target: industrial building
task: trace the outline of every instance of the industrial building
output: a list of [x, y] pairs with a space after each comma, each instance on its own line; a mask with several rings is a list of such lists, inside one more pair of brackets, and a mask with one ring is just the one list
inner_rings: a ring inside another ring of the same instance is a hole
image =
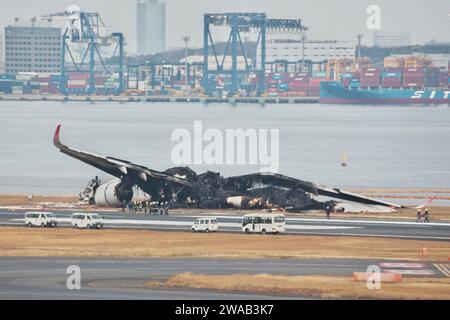
[[152, 54], [165, 51], [166, 41], [166, 23], [165, 19], [166, 15], [166, 7], [165, 0], [137, 0], [137, 54], [140, 55]]
[[407, 46], [411, 45], [411, 36], [410, 32], [404, 31], [373, 31], [373, 45], [380, 47], [392, 47]]
[[20, 22], [16, 19], [15, 24], [5, 27], [4, 37], [5, 35], [5, 69], [6, 73], [30, 72], [43, 73], [59, 73], [61, 61], [61, 29], [53, 27], [49, 23], [37, 22], [33, 21], [29, 22]]
[[[331, 59], [350, 59], [355, 58], [356, 42], [350, 41], [334, 41], [328, 40], [323, 41], [307, 40], [306, 41], [290, 39], [271, 39], [266, 42], [266, 62], [270, 63], [278, 61], [297, 62], [301, 60], [308, 60], [314, 62], [320, 62]], [[258, 58], [260, 60], [260, 52]]]

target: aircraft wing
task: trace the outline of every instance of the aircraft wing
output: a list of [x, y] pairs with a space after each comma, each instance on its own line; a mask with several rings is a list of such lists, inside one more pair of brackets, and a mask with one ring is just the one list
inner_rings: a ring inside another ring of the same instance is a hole
[[102, 156], [69, 147], [61, 143], [60, 136], [61, 125], [58, 125], [53, 138], [54, 145], [63, 153], [95, 167], [118, 178], [127, 178], [138, 185], [144, 190], [153, 189], [150, 185], [163, 185], [167, 183], [171, 183], [183, 187], [193, 187], [194, 183], [188, 180], [156, 171], [140, 165], [134, 164], [128, 161], [108, 156]]
[[260, 186], [274, 186], [293, 189], [300, 189], [312, 194], [330, 197], [336, 199], [351, 201], [365, 204], [378, 205], [396, 208], [401, 208], [401, 206], [352, 193], [340, 189], [327, 187], [317, 184], [278, 174], [267, 172], [269, 173], [258, 173], [240, 176], [225, 178], [226, 185], [238, 191], [248, 190]]

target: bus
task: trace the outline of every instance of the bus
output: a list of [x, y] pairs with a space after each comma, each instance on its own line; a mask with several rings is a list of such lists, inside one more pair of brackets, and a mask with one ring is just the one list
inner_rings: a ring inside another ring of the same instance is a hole
[[273, 214], [264, 213], [260, 214], [248, 214], [243, 216], [242, 223], [242, 231], [246, 233], [259, 233], [263, 234], [270, 233], [276, 234], [285, 231], [285, 216], [282, 214]]

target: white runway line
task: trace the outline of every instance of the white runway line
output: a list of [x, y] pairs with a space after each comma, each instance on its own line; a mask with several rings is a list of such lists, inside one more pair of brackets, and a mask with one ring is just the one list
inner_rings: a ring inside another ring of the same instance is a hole
[[449, 267], [445, 264], [434, 264], [435, 267], [447, 277], [450, 277], [450, 267]]
[[428, 269], [416, 269], [412, 270], [398, 269], [383, 269], [384, 272], [389, 273], [396, 273], [404, 275], [433, 275], [437, 274], [432, 270]]
[[[377, 220], [353, 220], [335, 219], [331, 218], [330, 220], [326, 219], [304, 218], [293, 218], [287, 217], [286, 222], [292, 221], [317, 222], [329, 222], [333, 223], [334, 222], [354, 224], [384, 224], [403, 225], [426, 226], [449, 226], [450, 228], [450, 223], [431, 222], [429, 223], [420, 223], [405, 221], [399, 221]], [[214, 217], [222, 219], [229, 219], [242, 218], [239, 216], [229, 216], [209, 214], [208, 216]], [[205, 216], [185, 216], [187, 217], [196, 218], [203, 217]]]

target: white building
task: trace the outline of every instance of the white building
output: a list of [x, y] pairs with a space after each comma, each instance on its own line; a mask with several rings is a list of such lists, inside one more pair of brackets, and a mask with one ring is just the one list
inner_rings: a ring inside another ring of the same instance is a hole
[[[306, 40], [304, 44], [304, 59], [313, 61], [314, 62], [320, 62], [331, 59], [350, 58], [355, 58], [356, 42], [350, 41], [322, 41]], [[283, 60], [290, 62], [297, 62], [303, 59], [303, 44], [301, 40], [289, 40], [275, 39], [266, 41], [266, 62], [273, 62]], [[261, 53], [259, 48], [258, 51], [258, 64], [261, 60]]]
[[411, 36], [410, 32], [406, 31], [373, 31], [373, 45], [381, 47], [388, 47], [409, 46], [411, 43]]
[[165, 51], [166, 35], [166, 27], [165, 23], [166, 11], [166, 7], [165, 0], [137, 0], [137, 54], [141, 55], [152, 54]]
[[12, 25], [5, 27], [4, 41], [5, 47], [5, 73], [31, 72], [46, 73], [59, 73], [61, 60], [61, 29], [53, 27], [49, 23], [25, 22], [17, 21]]

